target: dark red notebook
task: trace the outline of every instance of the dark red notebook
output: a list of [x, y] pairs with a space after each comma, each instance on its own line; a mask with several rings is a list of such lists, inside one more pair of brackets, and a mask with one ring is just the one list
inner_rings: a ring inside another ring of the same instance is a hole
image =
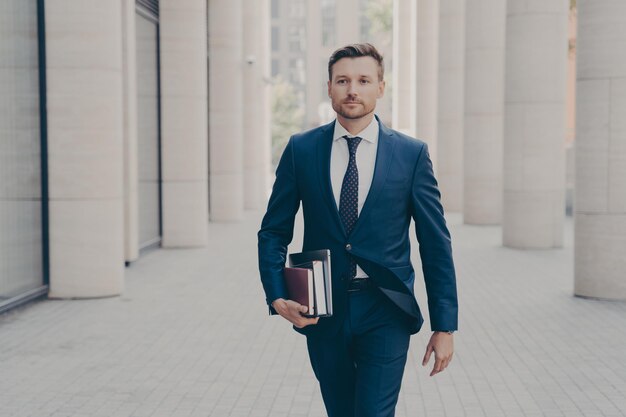
[[314, 310], [315, 303], [314, 294], [314, 287], [313, 270], [306, 268], [294, 268], [286, 267], [284, 270], [284, 277], [289, 295], [289, 299], [297, 302], [300, 304], [308, 307], [307, 313], [303, 313], [304, 316], [314, 316], [315, 311]]

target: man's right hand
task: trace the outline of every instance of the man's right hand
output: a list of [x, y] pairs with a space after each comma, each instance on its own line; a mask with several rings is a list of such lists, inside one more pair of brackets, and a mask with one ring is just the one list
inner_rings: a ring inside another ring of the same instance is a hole
[[319, 317], [309, 318], [302, 316], [302, 313], [306, 313], [309, 309], [307, 307], [291, 300], [287, 300], [280, 298], [272, 301], [272, 306], [276, 311], [280, 315], [298, 328], [302, 328], [310, 325], [317, 324]]

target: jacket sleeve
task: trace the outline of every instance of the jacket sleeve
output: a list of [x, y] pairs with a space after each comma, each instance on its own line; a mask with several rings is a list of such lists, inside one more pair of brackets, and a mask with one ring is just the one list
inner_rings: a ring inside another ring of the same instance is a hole
[[[295, 173], [293, 145], [293, 137], [288, 143], [282, 155], [276, 171], [276, 177], [268, 204], [267, 210], [258, 233], [258, 257], [260, 276], [266, 296], [266, 301], [268, 305], [278, 298], [288, 298], [287, 291], [284, 281], [283, 273], [287, 252], [287, 248], [293, 236], [294, 219], [300, 205], [300, 198]], [[269, 312], [274, 313], [271, 307]]]
[[426, 144], [424, 144], [417, 160], [413, 180], [411, 202], [411, 212], [415, 225], [427, 294], [431, 328], [434, 331], [447, 331], [458, 330], [458, 306], [455, 271], [452, 254], [451, 239], [444, 217], [443, 208], [440, 201], [440, 195]]

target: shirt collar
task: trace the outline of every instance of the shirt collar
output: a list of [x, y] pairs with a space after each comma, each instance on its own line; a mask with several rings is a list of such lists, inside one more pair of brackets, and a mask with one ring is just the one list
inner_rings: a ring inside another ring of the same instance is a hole
[[379, 125], [375, 116], [368, 126], [356, 135], [352, 135], [336, 120], [334, 128], [333, 140], [337, 140], [341, 138], [346, 135], [349, 137], [357, 136], [368, 142], [372, 143], [376, 143], [378, 138], [379, 132]]

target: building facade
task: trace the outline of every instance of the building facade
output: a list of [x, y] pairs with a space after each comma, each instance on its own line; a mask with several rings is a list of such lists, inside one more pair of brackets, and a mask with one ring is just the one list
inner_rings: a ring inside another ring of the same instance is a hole
[[[269, 2], [245, 0], [229, 1], [124, 0], [94, 4], [80, 1], [59, 2], [7, 0], [0, 5], [0, 251], [0, 312], [40, 295], [62, 298], [118, 296], [124, 289], [124, 268], [154, 247], [178, 248], [202, 246], [207, 243], [207, 222], [240, 220], [245, 209], [258, 209], [265, 204], [269, 179], [269, 113], [250, 109], [267, 109], [269, 65]], [[243, 84], [250, 95], [243, 99]]]
[[[35, 297], [82, 298], [120, 295], [124, 289], [124, 268], [154, 247], [183, 248], [207, 245], [207, 222], [240, 222], [246, 210], [264, 209], [270, 183], [270, 87], [273, 76], [281, 75], [293, 85], [305, 110], [304, 127], [313, 127], [333, 116], [326, 106], [327, 56], [341, 44], [372, 40], [386, 52], [388, 91], [380, 110], [383, 121], [428, 141], [447, 211], [461, 211], [467, 224], [502, 225], [502, 245], [518, 249], [561, 248], [565, 218], [566, 172], [574, 188], [575, 250], [575, 294], [587, 297], [626, 299], [626, 282], [621, 272], [626, 266], [626, 205], [625, 64], [621, 31], [626, 15], [625, 3], [578, 0], [577, 70], [569, 69], [571, 81], [568, 94], [568, 44], [572, 44], [567, 0], [552, 0], [525, 5], [517, 1], [473, 0], [291, 0], [125, 0], [90, 3], [82, 1], [4, 0], [0, 5], [0, 312]], [[370, 36], [372, 3], [392, 10], [394, 41]], [[566, 148], [573, 142], [569, 155], [576, 163], [566, 163]], [[396, 108], [390, 117], [391, 95]]]

